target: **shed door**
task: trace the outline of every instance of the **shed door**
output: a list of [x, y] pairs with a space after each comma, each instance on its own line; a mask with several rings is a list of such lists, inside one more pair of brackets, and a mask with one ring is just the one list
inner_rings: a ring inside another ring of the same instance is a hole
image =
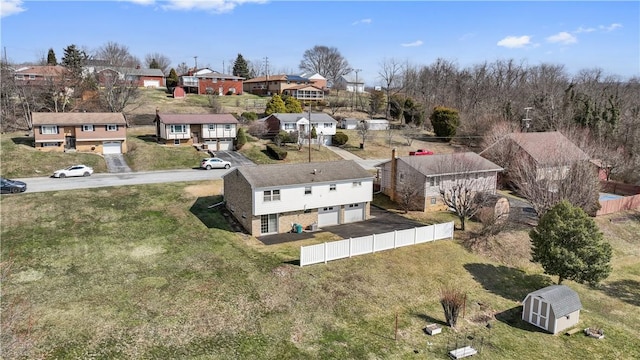
[[318, 227], [335, 225], [339, 224], [339, 211], [338, 207], [326, 207], [318, 209]]
[[543, 329], [548, 330], [549, 305], [541, 299], [533, 298], [531, 313], [531, 323]]
[[347, 223], [361, 221], [364, 219], [364, 203], [353, 204], [345, 205], [344, 218], [344, 223]]
[[121, 143], [119, 142], [104, 142], [103, 145], [103, 154], [120, 154], [121, 152]]

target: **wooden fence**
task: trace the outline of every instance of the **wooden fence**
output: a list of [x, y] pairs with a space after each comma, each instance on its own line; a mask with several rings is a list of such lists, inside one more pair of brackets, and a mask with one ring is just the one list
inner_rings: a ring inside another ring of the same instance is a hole
[[640, 209], [640, 194], [637, 195], [621, 197], [616, 199], [600, 201], [601, 208], [596, 212], [596, 216], [599, 216], [619, 212], [623, 211], [636, 209]]
[[448, 238], [453, 238], [454, 226], [454, 222], [438, 224], [410, 229], [400, 230], [379, 234], [375, 234], [367, 236], [347, 239], [308, 246], [301, 246], [300, 251], [300, 266], [302, 266], [325, 262], [325, 264], [329, 261], [386, 250]]

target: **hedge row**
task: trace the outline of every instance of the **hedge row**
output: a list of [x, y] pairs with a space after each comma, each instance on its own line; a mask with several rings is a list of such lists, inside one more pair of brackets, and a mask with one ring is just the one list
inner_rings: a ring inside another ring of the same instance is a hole
[[266, 147], [268, 153], [276, 159], [278, 160], [282, 160], [286, 159], [288, 152], [285, 150], [273, 144], [267, 144]]

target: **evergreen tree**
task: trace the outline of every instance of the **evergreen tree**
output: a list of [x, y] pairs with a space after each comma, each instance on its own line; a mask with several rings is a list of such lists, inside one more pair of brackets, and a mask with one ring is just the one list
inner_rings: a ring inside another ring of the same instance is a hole
[[152, 69], [160, 69], [160, 67], [158, 63], [155, 59], [152, 59], [152, 60], [149, 65], [149, 68]]
[[173, 68], [170, 69], [169, 75], [167, 79], [167, 87], [173, 87], [177, 86], [179, 82], [179, 78], [177, 73], [175, 69]]
[[287, 109], [285, 104], [281, 97], [277, 94], [275, 94], [267, 104], [265, 109], [265, 113], [266, 115], [270, 115], [274, 113], [286, 113]]
[[247, 140], [247, 138], [245, 132], [243, 128], [239, 128], [237, 134], [236, 145], [236, 149], [240, 149], [246, 144]]
[[439, 137], [443, 137], [445, 141], [449, 142], [456, 133], [458, 127], [460, 123], [458, 111], [454, 109], [441, 106], [438, 106], [434, 108], [433, 112], [430, 117], [431, 122], [434, 129], [435, 134]]
[[572, 206], [568, 201], [563, 200], [552, 208], [542, 216], [536, 228], [532, 229], [529, 234], [532, 244], [532, 253], [533, 261], [538, 262], [542, 265], [546, 274], [559, 276], [558, 284], [567, 279], [582, 283], [596, 284], [607, 277], [611, 271], [610, 261], [612, 256], [612, 246], [605, 241], [595, 222], [581, 208]]
[[241, 54], [238, 54], [238, 55], [234, 63], [233, 70], [233, 75], [236, 76], [242, 77], [246, 79], [250, 79], [250, 73], [247, 61], [245, 60]]
[[48, 51], [47, 60], [47, 65], [51, 65], [53, 66], [57, 65], [57, 61], [55, 53], [53, 49], [51, 47]]
[[85, 62], [88, 58], [87, 54], [84, 51], [77, 48], [73, 43], [64, 49], [64, 55], [61, 63], [72, 75], [76, 80], [80, 80], [82, 77], [83, 67]]
[[298, 100], [291, 96], [286, 96], [284, 100], [287, 114], [288, 113], [302, 113], [303, 111], [301, 103]]

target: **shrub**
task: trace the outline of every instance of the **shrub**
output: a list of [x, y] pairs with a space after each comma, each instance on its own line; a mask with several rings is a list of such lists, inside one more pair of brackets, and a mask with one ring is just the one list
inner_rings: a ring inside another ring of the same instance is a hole
[[258, 119], [258, 115], [254, 112], [243, 112], [241, 115], [241, 117], [247, 120], [252, 121], [256, 120]]
[[342, 132], [336, 132], [336, 134], [332, 137], [332, 141], [334, 145], [342, 146], [343, 145], [347, 143], [348, 139], [348, 135]]
[[247, 138], [245, 132], [243, 128], [239, 128], [238, 130], [236, 142], [236, 149], [240, 149], [246, 144], [247, 140]]
[[288, 152], [285, 150], [273, 144], [267, 144], [266, 148], [269, 155], [270, 155], [277, 160], [282, 160], [286, 159]]

